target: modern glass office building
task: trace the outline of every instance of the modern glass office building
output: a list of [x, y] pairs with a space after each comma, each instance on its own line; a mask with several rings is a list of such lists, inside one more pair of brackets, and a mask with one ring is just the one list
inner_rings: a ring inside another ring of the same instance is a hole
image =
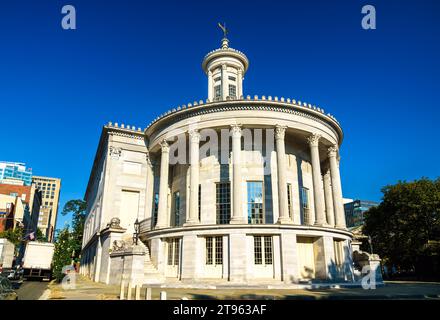
[[11, 162], [0, 161], [0, 179], [15, 179], [22, 180], [26, 186], [30, 186], [32, 183], [32, 168], [27, 168], [25, 163]]
[[344, 204], [345, 215], [346, 217], [347, 228], [357, 227], [363, 225], [364, 221], [364, 213], [372, 207], [379, 205], [378, 202], [363, 200], [355, 200]]

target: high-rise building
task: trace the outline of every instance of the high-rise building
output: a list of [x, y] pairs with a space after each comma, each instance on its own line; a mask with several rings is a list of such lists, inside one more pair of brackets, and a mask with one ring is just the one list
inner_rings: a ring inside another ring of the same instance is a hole
[[51, 243], [53, 241], [57, 218], [60, 192], [61, 186], [61, 179], [57, 178], [46, 177], [38, 176], [33, 176], [32, 180], [36, 185], [38, 189], [42, 192], [42, 205], [40, 210], [40, 214], [38, 220], [38, 226], [39, 228]]
[[32, 182], [32, 168], [27, 168], [25, 163], [0, 161], [0, 180], [7, 179], [15, 179], [22, 180], [25, 186], [30, 186]]
[[344, 203], [344, 207], [347, 226], [348, 228], [357, 227], [363, 225], [364, 221], [364, 213], [372, 207], [379, 205], [379, 203], [373, 201], [361, 200], [353, 200], [350, 202]]

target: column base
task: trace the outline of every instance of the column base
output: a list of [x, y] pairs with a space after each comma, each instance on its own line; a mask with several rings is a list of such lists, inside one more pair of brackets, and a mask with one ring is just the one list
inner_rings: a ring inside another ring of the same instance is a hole
[[197, 220], [189, 220], [183, 224], [183, 227], [197, 225], [201, 223]]
[[230, 224], [248, 224], [248, 221], [247, 220], [242, 218], [238, 218], [234, 219], [232, 218], [229, 223]]
[[290, 218], [286, 217], [279, 217], [277, 221], [277, 224], [294, 224], [294, 223]]
[[312, 225], [319, 227], [330, 227], [330, 225], [329, 225], [325, 222], [316, 222]]

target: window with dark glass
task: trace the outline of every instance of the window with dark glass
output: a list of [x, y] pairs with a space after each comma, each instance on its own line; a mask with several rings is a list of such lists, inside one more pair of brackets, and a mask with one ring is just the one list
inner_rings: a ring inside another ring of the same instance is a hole
[[180, 205], [180, 195], [179, 191], [175, 192], [174, 193], [174, 221], [175, 226], [180, 226], [182, 221], [181, 222]]
[[263, 192], [263, 183], [260, 181], [248, 181], [247, 184], [247, 197], [248, 219], [248, 224], [264, 224], [264, 215]]
[[236, 86], [234, 85], [229, 84], [229, 96], [232, 97], [236, 97]]
[[221, 182], [216, 184], [216, 224], [228, 224], [230, 220], [230, 205], [231, 207], [230, 198], [230, 182]]
[[222, 265], [223, 263], [223, 240], [222, 236], [216, 236], [214, 237], [206, 237], [206, 265]]

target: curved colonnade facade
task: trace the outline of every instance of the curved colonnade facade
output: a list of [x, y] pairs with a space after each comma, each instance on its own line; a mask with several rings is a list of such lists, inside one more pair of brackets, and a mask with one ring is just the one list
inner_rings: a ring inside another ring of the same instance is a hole
[[[143, 131], [126, 125], [110, 124], [104, 127], [86, 194], [88, 213], [84, 235], [81, 273], [99, 281], [110, 283], [126, 278], [141, 282], [178, 283], [272, 284], [297, 283], [304, 281], [353, 281], [351, 257], [351, 233], [346, 230], [339, 166], [339, 148], [343, 135], [341, 127], [335, 118], [320, 108], [298, 101], [281, 98], [243, 96], [243, 80], [249, 64], [245, 54], [231, 48], [227, 39], [223, 39], [221, 48], [211, 52], [205, 57], [202, 66], [208, 78], [208, 99], [174, 109], [157, 118]], [[141, 239], [138, 244], [133, 245], [133, 232]]]

